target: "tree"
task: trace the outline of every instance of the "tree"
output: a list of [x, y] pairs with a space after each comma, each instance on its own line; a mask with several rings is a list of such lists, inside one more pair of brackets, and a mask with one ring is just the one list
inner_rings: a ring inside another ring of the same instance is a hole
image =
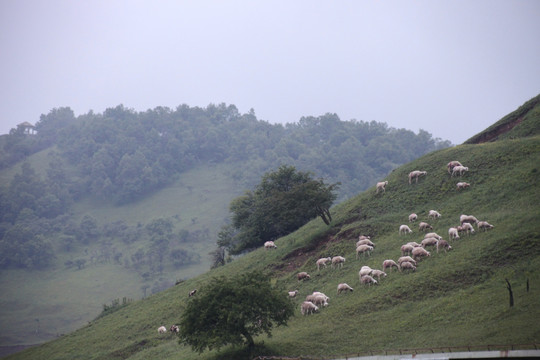
[[271, 286], [268, 276], [260, 272], [252, 272], [232, 278], [218, 277], [211, 279], [208, 285], [200, 290], [195, 297], [191, 298], [182, 314], [180, 322], [180, 342], [191, 346], [193, 350], [202, 353], [207, 347], [208, 350], [217, 349], [229, 344], [234, 345], [246, 345], [251, 349], [254, 345], [254, 337], [263, 333], [270, 337], [273, 326], [287, 325], [287, 321], [294, 312], [294, 306], [291, 300], [280, 290]]

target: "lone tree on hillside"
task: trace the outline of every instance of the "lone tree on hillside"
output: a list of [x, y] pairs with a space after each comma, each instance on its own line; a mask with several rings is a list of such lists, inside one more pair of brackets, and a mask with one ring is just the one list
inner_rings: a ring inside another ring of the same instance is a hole
[[289, 318], [294, 312], [294, 305], [284, 292], [272, 287], [267, 276], [260, 272], [253, 272], [232, 278], [218, 277], [212, 279], [208, 285], [198, 291], [196, 296], [191, 298], [182, 314], [180, 322], [179, 343], [190, 345], [194, 351], [201, 353], [208, 347], [208, 350], [217, 349], [229, 344], [234, 345], [246, 344], [250, 349], [254, 347], [254, 337], [263, 333], [271, 337], [271, 331], [274, 326], [286, 325]]
[[322, 179], [315, 180], [310, 172], [297, 171], [294, 166], [281, 166], [275, 171], [266, 173], [262, 178], [261, 183], [257, 185], [254, 191], [248, 191], [242, 196], [233, 199], [230, 205], [230, 210], [232, 214], [232, 227], [238, 231], [234, 236], [218, 239], [218, 246], [224, 246], [232, 254], [238, 254], [245, 250], [261, 246], [264, 242], [277, 239], [298, 229], [312, 219], [318, 216], [329, 226], [331, 218], [329, 209], [336, 197], [335, 192], [341, 183], [326, 185]]

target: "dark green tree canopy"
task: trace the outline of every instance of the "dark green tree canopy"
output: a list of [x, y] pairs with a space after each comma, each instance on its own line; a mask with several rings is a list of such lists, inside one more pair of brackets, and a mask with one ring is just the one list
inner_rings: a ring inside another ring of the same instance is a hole
[[335, 191], [338, 189], [339, 183], [328, 185], [321, 179], [314, 179], [311, 173], [298, 171], [295, 167], [282, 165], [275, 171], [266, 173], [254, 191], [249, 191], [231, 202], [230, 207], [232, 214], [232, 226], [239, 231], [235, 236], [227, 238], [225, 244], [218, 241], [218, 245], [225, 246], [233, 254], [237, 254], [245, 250], [262, 245], [265, 241], [274, 240], [294, 231], [312, 219], [318, 216], [328, 225], [331, 220], [329, 209], [336, 197]]
[[294, 305], [284, 291], [271, 286], [269, 278], [261, 272], [254, 272], [241, 275], [234, 278], [217, 277], [212, 279], [208, 285], [198, 291], [196, 295], [190, 299], [181, 317], [179, 334], [181, 343], [191, 346], [193, 350], [201, 353], [206, 349], [218, 349], [228, 344], [235, 345], [245, 344], [252, 348], [254, 344], [254, 337], [266, 332], [269, 337], [274, 326], [286, 325], [288, 319], [294, 314]]

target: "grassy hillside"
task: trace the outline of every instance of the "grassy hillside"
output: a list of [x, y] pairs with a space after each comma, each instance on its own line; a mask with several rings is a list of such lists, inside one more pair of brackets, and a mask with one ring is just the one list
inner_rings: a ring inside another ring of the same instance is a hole
[[[260, 354], [293, 356], [304, 355], [329, 357], [346, 354], [394, 349], [499, 344], [526, 344], [540, 341], [540, 271], [540, 226], [539, 187], [540, 136], [472, 145], [467, 144], [431, 153], [395, 170], [386, 179], [389, 183], [384, 194], [376, 194], [373, 188], [332, 209], [333, 221], [329, 228], [318, 218], [291, 235], [277, 241], [278, 249], [274, 251], [257, 250], [227, 265], [186, 281], [168, 290], [130, 304], [111, 314], [95, 320], [78, 330], [58, 339], [9, 357], [9, 359], [150, 359], [201, 359], [240, 358], [241, 350], [228, 348], [200, 355], [179, 344], [173, 335], [157, 335], [159, 325], [169, 326], [177, 321], [188, 299], [187, 294], [193, 288], [203, 289], [210, 277], [221, 275], [230, 276], [255, 269], [266, 269], [274, 282], [288, 289], [298, 289], [297, 312], [287, 327], [274, 329], [272, 338], [260, 337], [258, 350]], [[408, 214], [416, 212], [420, 221], [428, 221], [446, 240], [448, 227], [459, 225], [459, 214], [471, 214], [494, 225], [494, 229], [486, 232], [480, 231], [452, 242], [453, 249], [449, 253], [432, 251], [432, 256], [421, 261], [415, 273], [390, 272], [377, 286], [361, 286], [357, 271], [364, 265], [380, 269], [384, 259], [398, 259], [402, 243], [421, 240], [423, 236], [413, 223], [411, 235], [398, 235], [399, 225], [408, 223]], [[330, 296], [330, 306], [311, 316], [300, 316], [299, 305], [303, 298], [313, 291], [321, 291]], [[360, 234], [370, 235], [377, 246], [371, 256], [355, 259], [355, 242]], [[315, 262], [319, 257], [343, 255], [347, 260], [343, 269], [324, 269], [317, 273]], [[451, 160], [459, 160], [471, 169], [461, 178], [450, 177], [445, 166]], [[416, 184], [408, 185], [407, 174], [414, 169], [427, 170], [427, 175]], [[352, 293], [336, 295], [336, 285], [345, 281], [356, 290]], [[512, 284], [516, 305], [510, 308], [505, 278]], [[310, 281], [298, 283], [295, 274], [305, 270], [313, 276]], [[427, 220], [429, 209], [437, 209], [443, 216], [437, 220]], [[458, 191], [455, 183], [462, 180], [471, 183], [470, 189]]]

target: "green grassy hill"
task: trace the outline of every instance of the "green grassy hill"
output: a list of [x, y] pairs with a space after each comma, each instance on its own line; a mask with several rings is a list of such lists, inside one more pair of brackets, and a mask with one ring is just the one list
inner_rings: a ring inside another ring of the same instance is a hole
[[[204, 285], [211, 277], [220, 275], [231, 276], [256, 269], [264, 269], [276, 284], [290, 290], [299, 289], [299, 295], [295, 300], [297, 310], [287, 327], [275, 329], [271, 338], [259, 337], [258, 353], [268, 355], [331, 357], [340, 355], [400, 349], [536, 343], [540, 340], [540, 270], [540, 212], [539, 199], [540, 137], [535, 129], [531, 136], [509, 138], [478, 144], [466, 144], [428, 154], [395, 170], [385, 179], [389, 182], [385, 193], [378, 194], [371, 188], [348, 201], [332, 208], [333, 221], [330, 227], [317, 218], [294, 233], [276, 242], [278, 249], [274, 251], [256, 250], [227, 265], [181, 283], [173, 288], [132, 303], [108, 315], [95, 320], [76, 331], [50, 342], [8, 357], [12, 359], [179, 359], [204, 359], [241, 358], [240, 349], [225, 348], [218, 352], [193, 353], [190, 348], [179, 345], [174, 335], [158, 335], [157, 328], [161, 325], [169, 326], [177, 322], [192, 288], [204, 289]], [[390, 272], [377, 286], [364, 286], [359, 283], [358, 272], [363, 264], [380, 270], [385, 259], [397, 259], [400, 255], [400, 246], [409, 241], [419, 241], [424, 237], [415, 224], [408, 223], [408, 214], [416, 212], [420, 221], [428, 221], [446, 240], [448, 227], [459, 225], [460, 214], [471, 214], [494, 225], [492, 231], [480, 231], [451, 242], [453, 249], [447, 253], [432, 251], [431, 256], [421, 261], [415, 273]], [[314, 291], [321, 291], [330, 296], [330, 305], [312, 316], [301, 316], [299, 306], [304, 297]], [[370, 235], [376, 246], [371, 256], [355, 259], [355, 243], [359, 234]], [[315, 262], [319, 257], [341, 255], [347, 258], [344, 269], [323, 269], [317, 273]], [[450, 177], [445, 166], [450, 160], [459, 160], [470, 169], [462, 178]], [[417, 183], [408, 184], [407, 173], [415, 169], [428, 171]], [[344, 281], [354, 288], [354, 293], [336, 295], [336, 286]], [[526, 124], [538, 130], [540, 118], [537, 114], [513, 128]], [[310, 281], [298, 283], [296, 273], [307, 270], [312, 276]], [[409, 235], [398, 235], [400, 224], [410, 224], [414, 232]], [[512, 284], [515, 305], [510, 307], [506, 279]], [[427, 220], [429, 209], [438, 210], [443, 216], [437, 220]], [[455, 184], [459, 181], [470, 182], [470, 188], [458, 191]]]

